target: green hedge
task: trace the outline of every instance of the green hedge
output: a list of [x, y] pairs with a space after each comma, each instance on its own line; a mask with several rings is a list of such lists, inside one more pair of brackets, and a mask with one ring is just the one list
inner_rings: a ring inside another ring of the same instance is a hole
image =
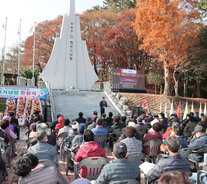
[[0, 112], [4, 113], [3, 112], [5, 111], [6, 105], [5, 103], [0, 103]]

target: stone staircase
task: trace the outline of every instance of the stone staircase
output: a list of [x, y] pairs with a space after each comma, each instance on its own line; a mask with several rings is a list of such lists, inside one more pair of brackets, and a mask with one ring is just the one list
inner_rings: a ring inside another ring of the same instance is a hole
[[82, 91], [81, 91], [69, 90], [71, 91], [53, 91], [53, 98], [54, 104], [55, 114], [54, 118], [59, 113], [65, 116], [65, 118], [70, 118], [68, 119], [72, 120], [78, 117], [78, 112], [83, 112], [85, 118], [87, 117], [91, 117], [94, 110], [98, 112], [98, 116], [100, 117], [100, 110], [99, 103], [103, 96], [105, 96], [107, 102], [110, 107], [106, 108], [106, 112], [104, 113], [108, 114], [108, 112], [112, 112], [115, 115], [119, 113], [117, 111], [107, 98], [103, 92]]

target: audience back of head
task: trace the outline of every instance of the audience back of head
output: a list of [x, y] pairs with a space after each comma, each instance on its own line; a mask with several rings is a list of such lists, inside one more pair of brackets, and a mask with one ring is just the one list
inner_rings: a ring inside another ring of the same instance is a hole
[[24, 177], [28, 175], [31, 171], [33, 169], [38, 165], [38, 158], [34, 155], [30, 153], [27, 153], [22, 155], [16, 160], [15, 167], [14, 166], [15, 173], [16, 175]]
[[84, 133], [84, 141], [87, 142], [94, 141], [94, 135], [92, 131], [90, 130], [86, 130]]

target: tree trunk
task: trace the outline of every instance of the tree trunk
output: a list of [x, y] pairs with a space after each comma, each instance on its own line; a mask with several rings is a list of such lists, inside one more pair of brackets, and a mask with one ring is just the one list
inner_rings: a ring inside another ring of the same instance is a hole
[[162, 94], [163, 88], [162, 90], [162, 85], [160, 85], [160, 94]]
[[170, 74], [169, 67], [167, 65], [166, 60], [164, 63], [164, 79], [165, 83], [164, 90], [164, 95], [168, 95], [166, 96], [170, 95], [170, 80], [169, 76]]
[[97, 75], [98, 75], [97, 67], [96, 56], [96, 45], [94, 45], [94, 70]]
[[174, 90], [176, 98], [178, 96], [179, 96], [178, 92], [179, 82], [179, 73], [177, 77], [176, 75], [176, 70], [174, 70], [173, 74], [173, 78], [175, 83], [174, 86]]
[[197, 97], [201, 97], [201, 81], [199, 80], [196, 81], [197, 85]]
[[187, 97], [187, 90], [188, 82], [184, 82], [184, 97]]
[[155, 94], [157, 94], [157, 85], [155, 83]]

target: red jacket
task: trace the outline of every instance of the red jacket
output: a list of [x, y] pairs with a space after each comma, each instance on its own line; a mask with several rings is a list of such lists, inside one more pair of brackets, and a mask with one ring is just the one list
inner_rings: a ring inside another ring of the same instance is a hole
[[[144, 143], [150, 140], [158, 139], [162, 140], [162, 134], [159, 132], [151, 131], [149, 132], [147, 133], [149, 134], [146, 134], [143, 140], [143, 146], [144, 144]], [[148, 155], [150, 150], [150, 148], [148, 145], [143, 147], [144, 148], [143, 151], [146, 155]]]
[[59, 129], [64, 127], [63, 123], [64, 119], [64, 116], [60, 116], [58, 119], [58, 123], [55, 127], [56, 135], [58, 135], [58, 133]]
[[[90, 157], [100, 156], [101, 157], [107, 158], [104, 150], [96, 141], [90, 141], [92, 142], [87, 142], [82, 145], [76, 154], [74, 160], [76, 161], [74, 162], [79, 162], [84, 159]], [[82, 177], [85, 178], [86, 178], [87, 174], [87, 170], [86, 167], [82, 167], [80, 171]]]

